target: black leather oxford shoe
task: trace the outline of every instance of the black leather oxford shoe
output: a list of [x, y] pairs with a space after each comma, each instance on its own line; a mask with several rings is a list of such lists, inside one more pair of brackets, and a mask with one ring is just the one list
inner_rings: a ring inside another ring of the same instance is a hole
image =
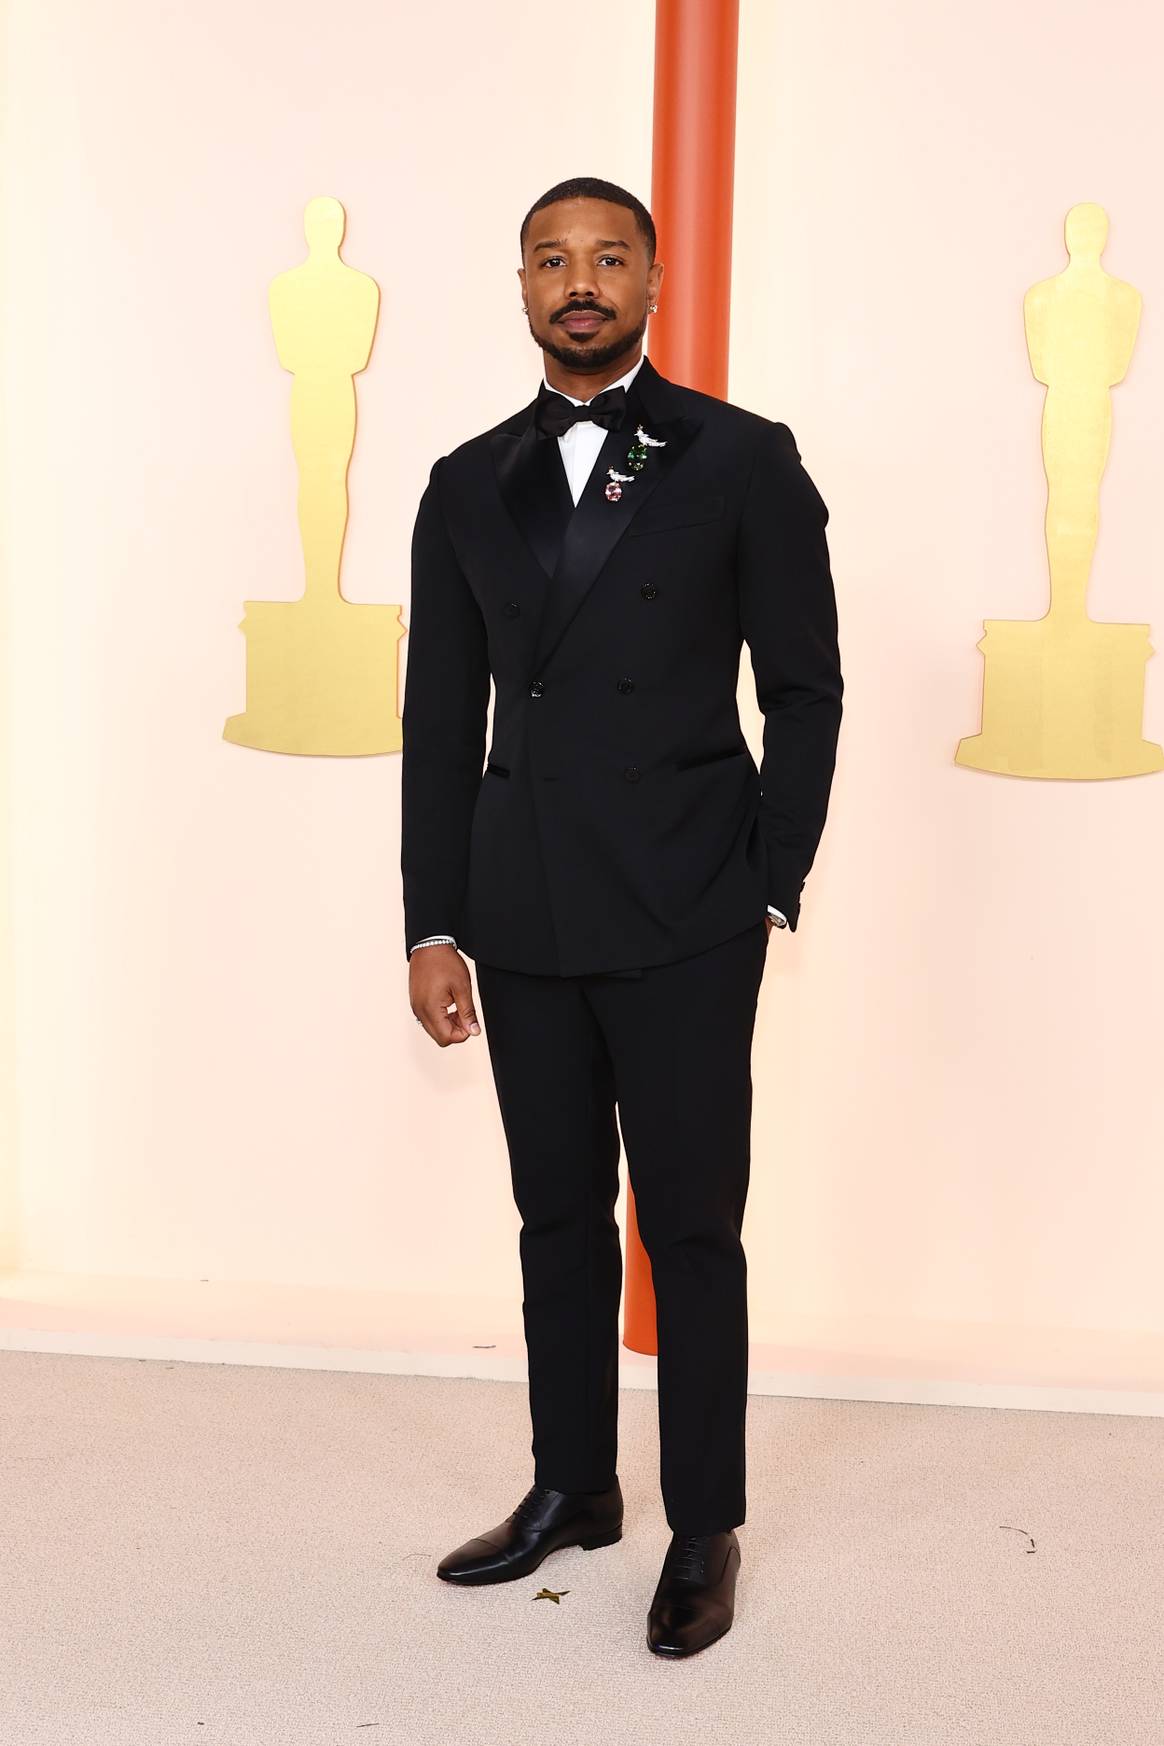
[[464, 1585], [494, 1583], [521, 1578], [537, 1568], [550, 1552], [573, 1544], [589, 1550], [612, 1544], [622, 1537], [623, 1499], [617, 1478], [609, 1490], [598, 1494], [557, 1491], [535, 1483], [505, 1521], [446, 1555], [437, 1566], [437, 1574], [444, 1580]]
[[704, 1535], [673, 1534], [648, 1616], [647, 1642], [655, 1654], [674, 1657], [690, 1655], [710, 1645], [728, 1631], [733, 1623], [736, 1579], [742, 1556], [735, 1530]]

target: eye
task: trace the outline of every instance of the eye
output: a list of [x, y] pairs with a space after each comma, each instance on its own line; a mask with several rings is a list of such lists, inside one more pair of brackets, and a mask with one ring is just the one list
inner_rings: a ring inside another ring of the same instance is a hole
[[[564, 257], [559, 255], [544, 258], [538, 265], [540, 269], [562, 261]], [[622, 257], [610, 255], [599, 257], [600, 261], [611, 262], [618, 266], [625, 266], [626, 262]]]

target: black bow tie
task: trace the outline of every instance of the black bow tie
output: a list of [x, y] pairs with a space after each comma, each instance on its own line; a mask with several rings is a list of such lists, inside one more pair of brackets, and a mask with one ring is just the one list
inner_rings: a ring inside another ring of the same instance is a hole
[[620, 428], [624, 421], [627, 407], [627, 391], [624, 385], [602, 391], [589, 401], [577, 406], [561, 394], [547, 389], [544, 383], [540, 386], [535, 412], [535, 420], [538, 431], [543, 435], [561, 436], [576, 423], [586, 421], [596, 423], [610, 429]]

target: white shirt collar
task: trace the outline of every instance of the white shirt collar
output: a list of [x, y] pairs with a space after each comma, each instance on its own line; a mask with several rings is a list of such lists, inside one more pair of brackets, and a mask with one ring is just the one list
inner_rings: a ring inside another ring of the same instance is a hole
[[[628, 388], [641, 366], [645, 358], [645, 353], [641, 353], [639, 358], [633, 366], [622, 376], [613, 382], [606, 384], [603, 391], [621, 386]], [[563, 394], [573, 405], [583, 405], [585, 401]], [[548, 391], [559, 393], [564, 392], [553, 388], [543, 377], [545, 387]]]

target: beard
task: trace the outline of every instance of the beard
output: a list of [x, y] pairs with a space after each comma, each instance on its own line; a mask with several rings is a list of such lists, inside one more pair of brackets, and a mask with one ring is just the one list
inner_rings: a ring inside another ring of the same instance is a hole
[[604, 369], [634, 347], [644, 335], [647, 323], [648, 313], [645, 307], [643, 314], [635, 329], [614, 341], [600, 343], [600, 328], [591, 339], [573, 340], [565, 335], [560, 339], [542, 336], [535, 329], [531, 318], [526, 315], [531, 335], [543, 351], [567, 368], [578, 374], [597, 372]]

